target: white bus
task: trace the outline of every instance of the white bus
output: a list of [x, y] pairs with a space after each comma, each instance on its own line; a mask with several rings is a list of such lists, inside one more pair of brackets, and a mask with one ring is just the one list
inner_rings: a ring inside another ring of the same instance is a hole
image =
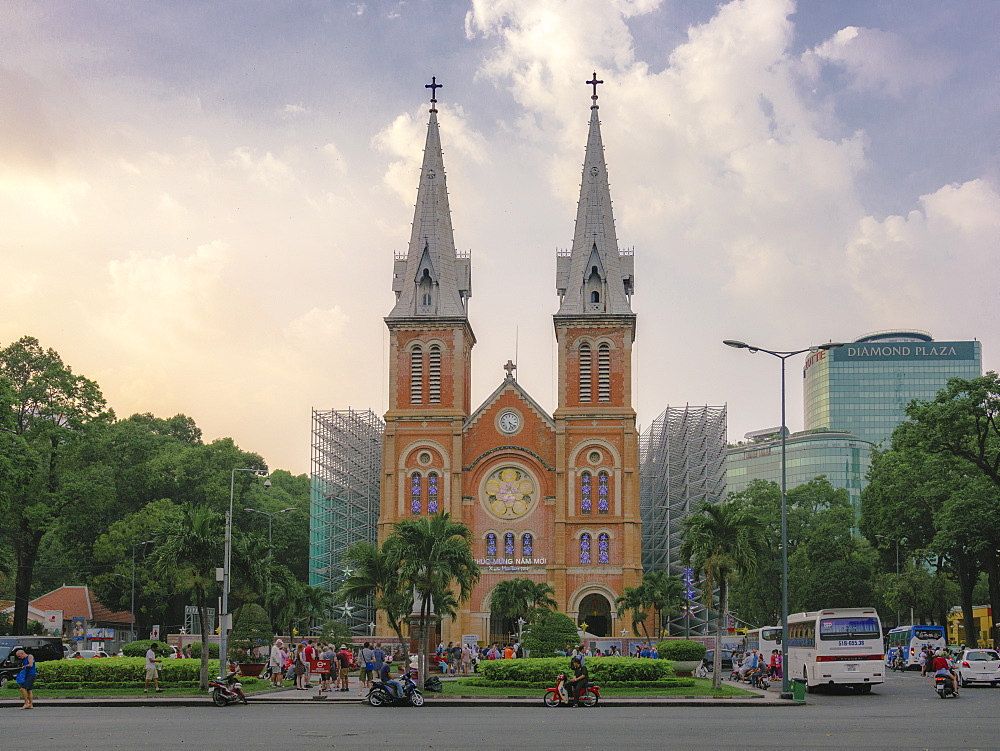
[[920, 650], [927, 645], [935, 651], [946, 648], [945, 627], [933, 625], [909, 625], [898, 627], [888, 632], [886, 640], [886, 665], [891, 664], [898, 654], [902, 654], [907, 668], [919, 667]]
[[884, 682], [884, 654], [881, 624], [876, 610], [872, 608], [833, 608], [790, 615], [788, 619], [788, 675], [790, 679], [805, 679], [807, 691], [811, 692], [815, 687], [823, 685], [842, 685], [852, 687], [862, 692], [869, 692], [872, 686]]
[[766, 659], [775, 648], [780, 650], [781, 634], [781, 625], [776, 626], [768, 626], [748, 631], [745, 638], [746, 651], [754, 650], [764, 655]]

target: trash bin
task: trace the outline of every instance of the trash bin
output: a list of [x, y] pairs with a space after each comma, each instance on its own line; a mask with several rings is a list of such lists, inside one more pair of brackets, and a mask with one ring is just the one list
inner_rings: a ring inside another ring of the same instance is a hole
[[792, 678], [792, 694], [793, 701], [800, 702], [805, 702], [806, 682], [805, 678]]

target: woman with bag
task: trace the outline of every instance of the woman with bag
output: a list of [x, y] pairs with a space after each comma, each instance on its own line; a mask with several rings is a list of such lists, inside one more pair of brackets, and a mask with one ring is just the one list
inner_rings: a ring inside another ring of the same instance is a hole
[[37, 669], [35, 663], [35, 659], [33, 655], [26, 653], [24, 649], [18, 649], [14, 654], [22, 660], [22, 667], [16, 678], [24, 703], [20, 709], [33, 709], [33, 685], [35, 680]]

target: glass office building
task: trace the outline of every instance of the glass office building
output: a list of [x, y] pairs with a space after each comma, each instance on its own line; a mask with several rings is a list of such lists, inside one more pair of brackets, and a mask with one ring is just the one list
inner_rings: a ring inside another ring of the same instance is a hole
[[936, 341], [926, 332], [896, 330], [866, 335], [838, 349], [814, 352], [807, 358], [804, 369], [804, 410], [806, 431], [823, 429], [847, 432], [876, 445], [888, 440], [897, 425], [906, 420], [905, 408], [913, 399], [931, 401], [951, 378], [973, 379], [982, 375], [981, 344], [977, 341]]
[[[870, 463], [871, 443], [851, 434], [824, 430], [796, 432], [786, 438], [786, 481], [789, 490], [824, 474], [834, 488], [846, 488], [857, 520], [860, 508], [860, 495]], [[781, 487], [781, 450], [780, 433], [776, 429], [769, 438], [761, 441], [760, 432], [746, 435], [752, 440], [727, 448], [726, 471], [727, 491], [731, 494], [745, 489], [755, 479], [772, 481]]]

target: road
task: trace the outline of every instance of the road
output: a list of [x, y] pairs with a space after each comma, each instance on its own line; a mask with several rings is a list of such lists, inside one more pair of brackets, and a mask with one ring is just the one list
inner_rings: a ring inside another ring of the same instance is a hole
[[809, 695], [807, 706], [745, 708], [720, 706], [615, 708], [611, 699], [594, 709], [547, 709], [543, 707], [433, 707], [432, 700], [423, 708], [371, 708], [361, 704], [251, 704], [246, 707], [174, 707], [98, 708], [49, 706], [26, 712], [9, 709], [0, 711], [3, 747], [21, 749], [163, 749], [216, 747], [220, 749], [390, 749], [521, 749], [530, 748], [619, 749], [825, 749], [993, 749], [1000, 748], [997, 719], [1000, 688], [964, 688], [961, 698], [942, 701], [918, 674], [889, 674], [887, 682], [868, 695], [821, 693]]

